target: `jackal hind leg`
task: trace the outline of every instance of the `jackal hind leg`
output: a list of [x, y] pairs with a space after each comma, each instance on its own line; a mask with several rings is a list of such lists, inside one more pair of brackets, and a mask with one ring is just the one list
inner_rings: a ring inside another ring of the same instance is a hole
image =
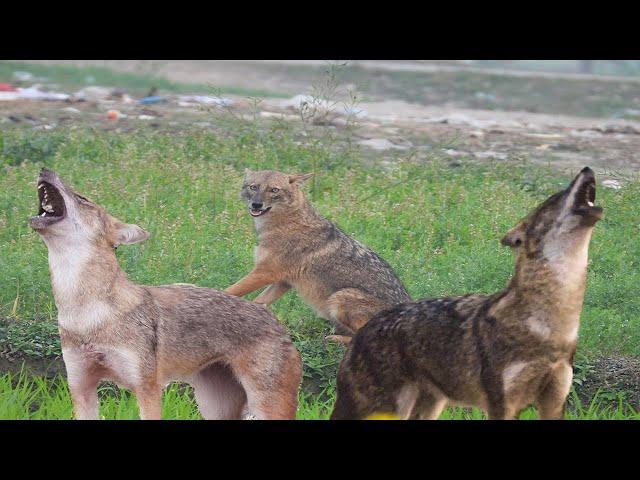
[[345, 345], [349, 344], [354, 334], [352, 330], [341, 323], [334, 321], [335, 329], [334, 334], [326, 336], [325, 339], [330, 342], [337, 343]]
[[228, 366], [217, 364], [206, 367], [196, 374], [189, 382], [192, 385], [199, 410], [205, 420], [224, 420], [241, 419], [246, 402], [246, 394], [244, 389]]
[[281, 350], [267, 343], [251, 352], [247, 352], [232, 363], [231, 367], [246, 393], [248, 412], [258, 419], [270, 419], [291, 420], [295, 419], [298, 402], [298, 391], [302, 378], [302, 362], [299, 354], [293, 345]]
[[278, 299], [288, 291], [291, 287], [289, 284], [283, 281], [281, 281], [276, 283], [269, 285], [259, 296], [254, 299], [254, 302], [259, 303], [266, 305], [270, 305]]
[[328, 309], [331, 316], [331, 320], [345, 327], [351, 332], [355, 332], [368, 322], [374, 315], [386, 306], [385, 304], [373, 296], [361, 290], [353, 288], [348, 288], [337, 291], [328, 298]]

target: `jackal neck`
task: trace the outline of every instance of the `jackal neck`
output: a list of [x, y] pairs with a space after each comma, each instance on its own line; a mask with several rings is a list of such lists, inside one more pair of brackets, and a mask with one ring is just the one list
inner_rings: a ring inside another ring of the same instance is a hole
[[307, 230], [323, 226], [322, 225], [328, 221], [318, 214], [309, 202], [306, 199], [301, 205], [281, 213], [276, 213], [270, 212], [267, 216], [254, 218], [254, 224], [258, 238], [259, 243], [266, 241], [273, 235], [291, 235], [291, 233], [300, 230]]
[[49, 242], [48, 257], [54, 296], [60, 319], [67, 318], [74, 313], [85, 314], [87, 308], [95, 310], [108, 310], [112, 311], [125, 310], [136, 304], [136, 299], [140, 296], [139, 287], [132, 283], [118, 264], [114, 251], [110, 249], [101, 249], [94, 247], [82, 247], [62, 245]]
[[586, 258], [568, 256], [554, 261], [542, 260], [531, 261], [524, 258], [518, 259], [515, 273], [494, 312], [498, 316], [503, 315], [516, 321], [525, 323], [531, 331], [544, 339], [552, 339], [572, 343], [577, 335], [580, 315], [582, 310], [586, 285], [587, 265]]

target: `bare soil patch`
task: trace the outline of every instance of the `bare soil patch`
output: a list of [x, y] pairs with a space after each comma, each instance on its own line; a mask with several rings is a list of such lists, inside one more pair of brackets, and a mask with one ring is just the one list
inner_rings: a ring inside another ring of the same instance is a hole
[[597, 394], [613, 401], [618, 394], [623, 394], [623, 399], [636, 409], [640, 409], [640, 358], [628, 356], [597, 357], [592, 363], [584, 383], [577, 391], [583, 402], [587, 402]]

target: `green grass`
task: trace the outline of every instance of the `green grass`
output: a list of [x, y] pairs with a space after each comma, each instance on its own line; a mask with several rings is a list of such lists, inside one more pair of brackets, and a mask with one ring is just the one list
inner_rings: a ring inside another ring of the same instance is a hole
[[[22, 372], [16, 375], [8, 374], [0, 376], [0, 420], [42, 420], [67, 420], [73, 417], [73, 408], [66, 380], [60, 377], [52, 379], [27, 375]], [[139, 418], [138, 409], [135, 397], [129, 392], [110, 384], [103, 384], [98, 391], [100, 402], [100, 418], [110, 420], [133, 420]], [[640, 419], [640, 414], [620, 400], [615, 405], [605, 404], [596, 397], [589, 405], [583, 406], [574, 395], [566, 412], [566, 419], [612, 420], [625, 419]], [[162, 402], [162, 418], [166, 420], [196, 420], [201, 418], [190, 387], [178, 384], [171, 384], [165, 391]], [[334, 401], [333, 397], [323, 399], [300, 392], [297, 420], [326, 420], [330, 415]], [[479, 420], [484, 418], [482, 412], [476, 409], [453, 408], [445, 410], [440, 418], [446, 420], [455, 420], [466, 419]], [[519, 418], [528, 420], [537, 418], [534, 409], [527, 409]]]
[[[143, 131], [137, 134], [96, 133], [81, 129], [27, 134], [13, 131], [0, 133], [0, 318], [0, 351], [44, 359], [60, 353], [55, 323], [56, 311], [49, 278], [46, 247], [26, 222], [36, 209], [35, 179], [42, 165], [55, 169], [65, 181], [124, 221], [137, 223], [153, 235], [143, 244], [119, 248], [117, 254], [122, 267], [134, 281], [146, 284], [191, 283], [223, 290], [251, 270], [255, 240], [252, 222], [237, 194], [244, 168], [273, 168], [291, 172], [317, 171], [306, 190], [320, 212], [336, 222], [349, 234], [372, 247], [393, 265], [414, 298], [497, 291], [505, 286], [514, 269], [510, 250], [500, 246], [499, 238], [536, 204], [567, 184], [568, 179], [552, 171], [528, 165], [464, 163], [454, 169], [434, 156], [428, 163], [400, 158], [392, 169], [383, 170], [374, 166], [357, 151], [296, 143], [285, 130], [260, 131], [240, 127], [226, 133], [190, 132], [172, 136]], [[633, 181], [620, 190], [598, 189], [598, 203], [605, 208], [605, 219], [597, 225], [591, 244], [589, 274], [579, 342], [579, 354], [585, 358], [610, 354], [637, 355], [640, 350], [640, 299], [638, 295], [640, 246], [640, 181]], [[273, 311], [286, 326], [303, 357], [307, 408], [301, 415], [321, 416], [334, 389], [336, 373], [343, 347], [322, 340], [332, 329], [328, 322], [317, 317], [294, 292], [289, 292], [273, 306]]]
[[[73, 408], [67, 383], [65, 379], [59, 376], [51, 379], [27, 374], [22, 371], [17, 374], [8, 373], [0, 376], [0, 420], [18, 420], [35, 419], [60, 420], [71, 419], [73, 415]], [[130, 420], [139, 418], [135, 395], [110, 383], [103, 383], [98, 390], [100, 401], [100, 418], [111, 420]], [[173, 383], [165, 389], [162, 401], [162, 419], [193, 420], [202, 418], [198, 411], [191, 387], [181, 384]], [[326, 419], [330, 414], [334, 398], [323, 399], [300, 392], [297, 419]]]
[[[212, 85], [173, 82], [162, 76], [150, 73], [141, 72], [137, 73], [121, 72], [98, 66], [87, 66], [79, 67], [67, 65], [50, 65], [8, 61], [0, 61], [0, 82], [13, 82], [13, 72], [18, 71], [29, 72], [40, 80], [34, 80], [34, 83], [55, 84], [65, 91], [72, 92], [84, 86], [95, 85], [117, 88], [123, 88], [136, 95], [144, 95], [153, 87], [158, 88], [160, 94], [169, 92], [174, 93], [212, 93]], [[254, 97], [280, 97], [285, 98], [290, 95], [265, 90], [215, 85], [216, 91], [222, 94], [233, 94]]]

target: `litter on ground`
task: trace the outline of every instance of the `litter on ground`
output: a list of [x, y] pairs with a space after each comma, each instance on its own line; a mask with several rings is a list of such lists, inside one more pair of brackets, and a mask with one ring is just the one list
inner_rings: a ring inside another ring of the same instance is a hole
[[180, 107], [181, 106], [192, 106], [192, 104], [214, 105], [221, 106], [229, 106], [235, 103], [231, 99], [213, 96], [191, 95], [182, 95], [178, 97]]
[[70, 98], [69, 94], [40, 90], [39, 85], [35, 85], [27, 88], [18, 88], [14, 91], [4, 91], [0, 92], [0, 101], [31, 100], [54, 101], [63, 101]]

